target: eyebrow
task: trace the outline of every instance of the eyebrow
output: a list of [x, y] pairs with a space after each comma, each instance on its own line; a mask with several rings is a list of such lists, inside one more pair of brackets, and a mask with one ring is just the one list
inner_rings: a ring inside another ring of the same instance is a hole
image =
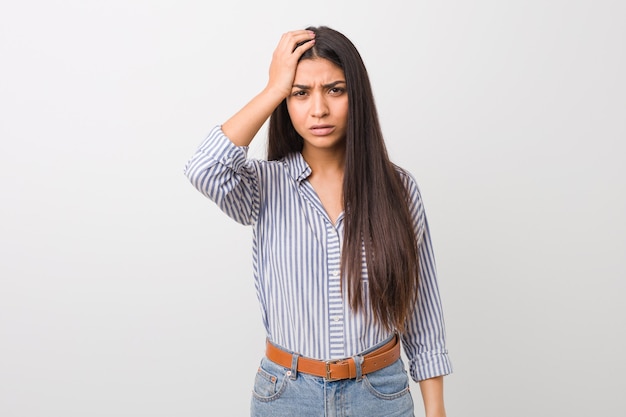
[[[323, 88], [332, 88], [338, 85], [339, 84], [346, 84], [346, 82], [342, 80], [338, 80], [327, 84], [322, 85]], [[310, 86], [298, 84], [293, 84], [292, 88], [298, 88], [304, 90], [310, 90], [311, 88]]]

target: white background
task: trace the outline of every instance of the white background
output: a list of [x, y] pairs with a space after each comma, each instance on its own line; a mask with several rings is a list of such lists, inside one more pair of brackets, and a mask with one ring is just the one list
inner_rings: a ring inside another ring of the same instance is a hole
[[[626, 163], [626, 4], [622, 1], [323, 1], [76, 1], [4, 1], [0, 7], [0, 410], [2, 417], [101, 416], [246, 416], [254, 374], [263, 351], [264, 336], [251, 276], [250, 230], [231, 221], [188, 183], [181, 170], [212, 125], [223, 122], [264, 86], [272, 51], [283, 31], [326, 24], [345, 33], [356, 45], [368, 66], [391, 158], [418, 177], [433, 233], [454, 373], [445, 379], [448, 416], [624, 416], [626, 329]], [[253, 145], [253, 156], [264, 154], [263, 131]], [[417, 415], [423, 415], [419, 390], [413, 384]]]

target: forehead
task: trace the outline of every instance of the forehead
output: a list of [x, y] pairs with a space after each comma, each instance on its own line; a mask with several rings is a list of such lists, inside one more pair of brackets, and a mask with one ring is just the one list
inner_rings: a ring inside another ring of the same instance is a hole
[[314, 59], [305, 59], [299, 62], [296, 71], [294, 83], [308, 85], [323, 84], [340, 80], [345, 81], [344, 71], [340, 67], [328, 60], [320, 58], [316, 58]]

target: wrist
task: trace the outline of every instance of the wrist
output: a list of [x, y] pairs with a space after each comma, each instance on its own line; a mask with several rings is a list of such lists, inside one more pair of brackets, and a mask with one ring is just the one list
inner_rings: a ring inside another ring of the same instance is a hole
[[273, 102], [277, 103], [276, 106], [279, 104], [289, 95], [290, 91], [269, 84], [262, 90], [261, 95], [266, 97]]

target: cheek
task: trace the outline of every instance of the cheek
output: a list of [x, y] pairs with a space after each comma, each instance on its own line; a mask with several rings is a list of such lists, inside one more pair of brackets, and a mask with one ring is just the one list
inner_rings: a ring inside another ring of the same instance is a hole
[[288, 104], [287, 107], [288, 113], [291, 120], [294, 125], [298, 124], [301, 121], [302, 117], [302, 110], [299, 106], [295, 105], [291, 104], [293, 105]]
[[346, 99], [346, 102], [339, 106], [337, 110], [337, 114], [340, 115], [340, 116], [344, 122], [347, 122], [349, 112], [348, 103]]

